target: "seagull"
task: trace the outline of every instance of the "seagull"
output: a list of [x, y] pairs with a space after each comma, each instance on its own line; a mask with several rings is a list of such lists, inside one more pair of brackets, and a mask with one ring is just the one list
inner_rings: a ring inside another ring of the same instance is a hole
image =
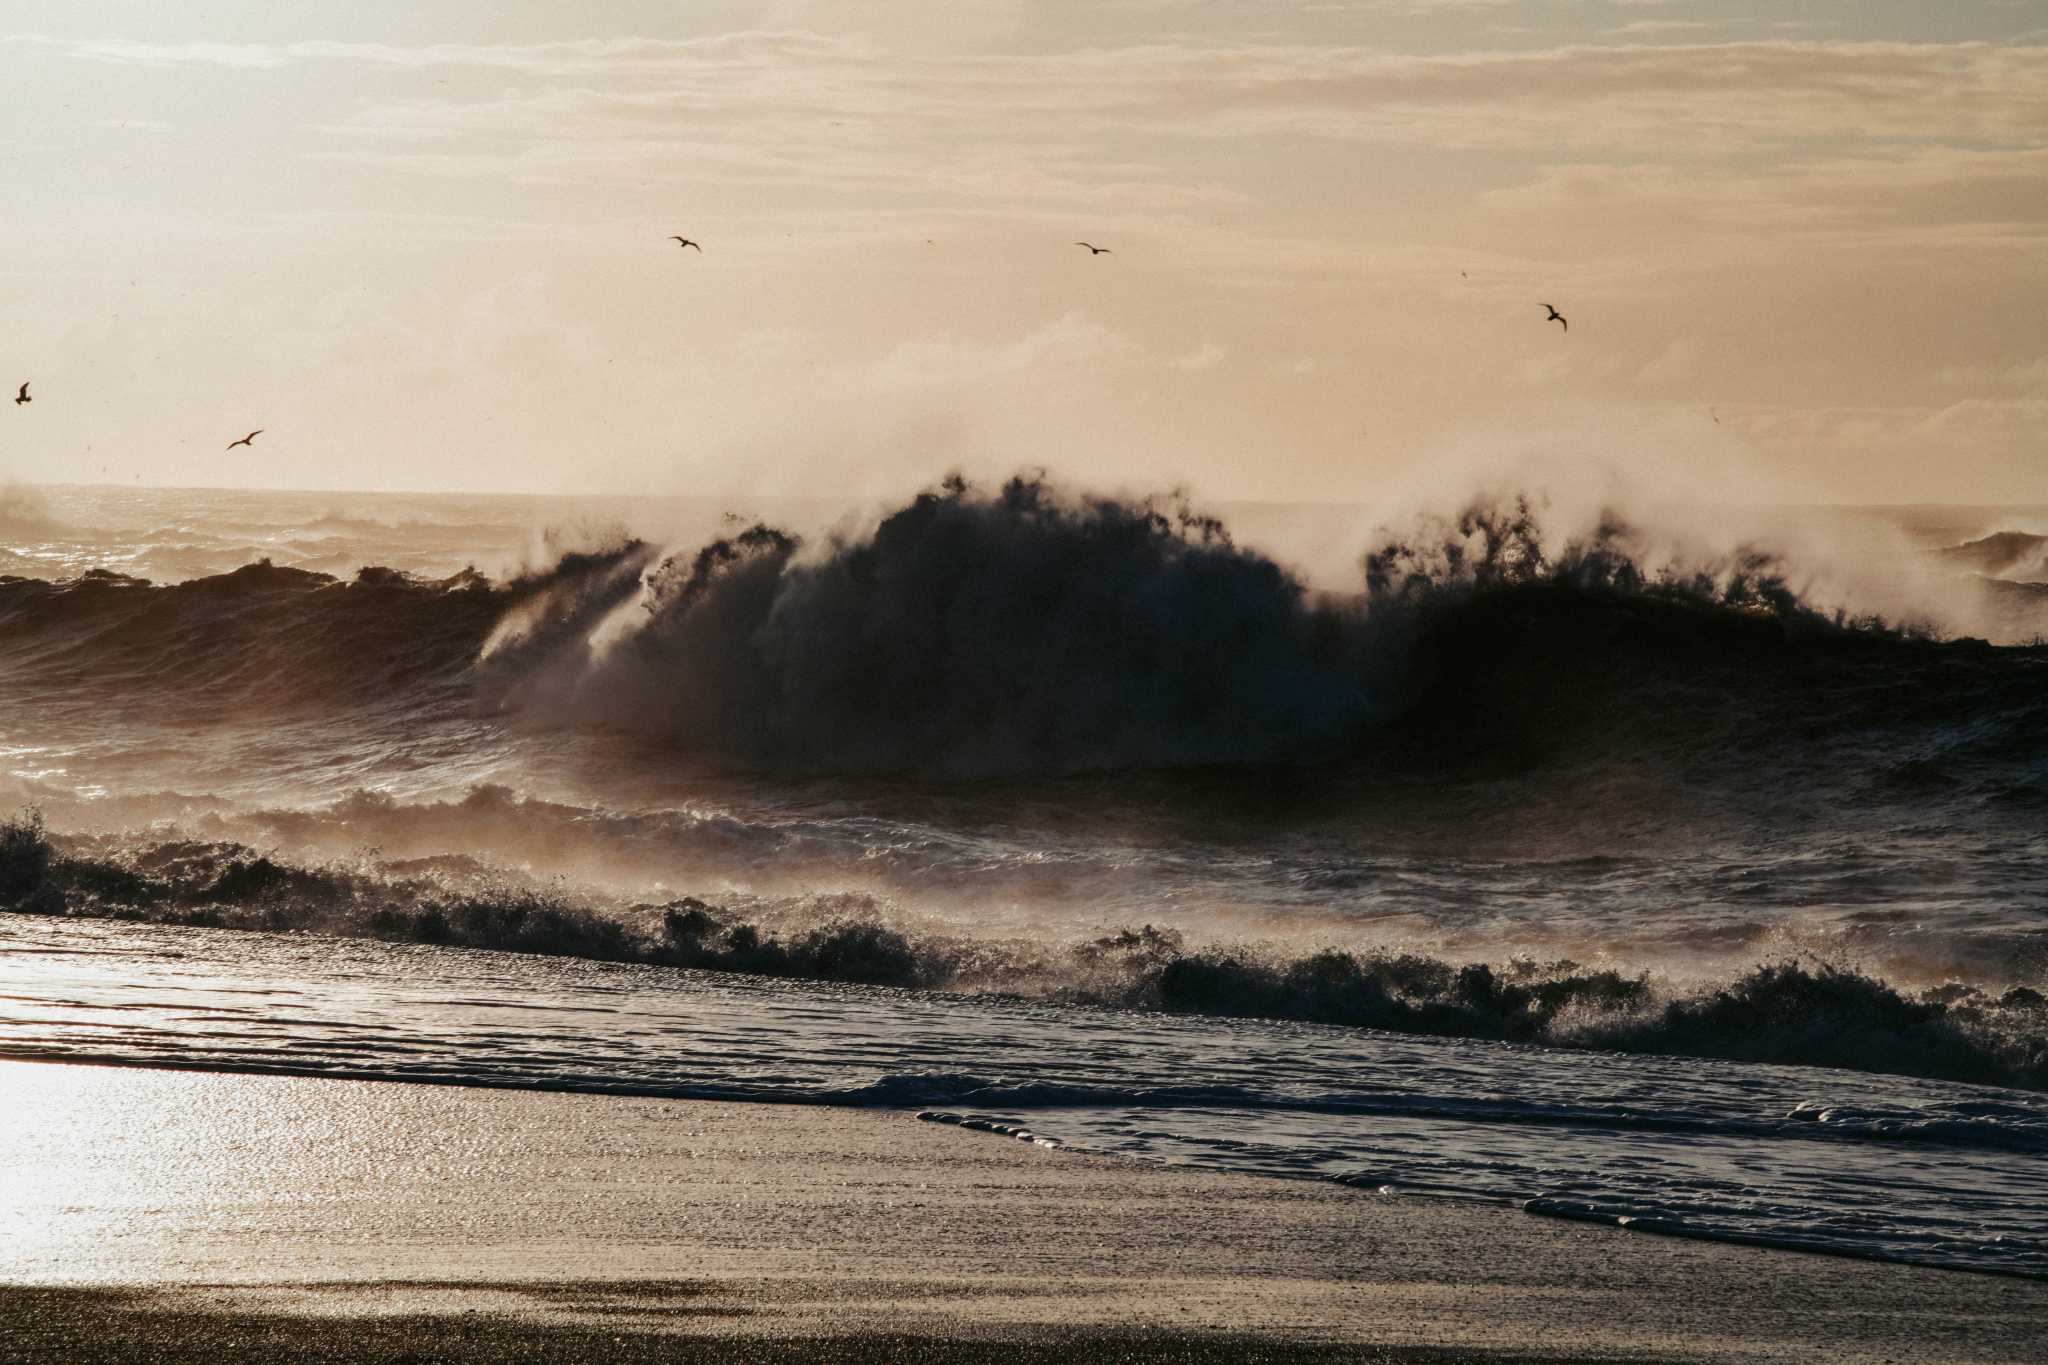
[[1073, 244], [1085, 246], [1093, 254], [1114, 254], [1109, 248], [1099, 248], [1085, 242], [1077, 242]]
[[1552, 305], [1546, 303], [1538, 305], [1545, 307], [1548, 312], [1547, 320], [1556, 320], [1568, 333], [1568, 322]]
[[680, 245], [679, 249], [684, 248], [695, 248], [701, 253], [701, 246], [692, 240], [679, 236], [672, 236], [671, 239], [678, 241]]
[[29, 382], [24, 382], [20, 387], [18, 395], [13, 401], [17, 404], [32, 402], [33, 398], [28, 394]]
[[230, 444], [227, 448], [231, 450], [236, 446], [251, 446], [254, 436], [262, 433], [265, 429], [257, 429], [244, 438]]

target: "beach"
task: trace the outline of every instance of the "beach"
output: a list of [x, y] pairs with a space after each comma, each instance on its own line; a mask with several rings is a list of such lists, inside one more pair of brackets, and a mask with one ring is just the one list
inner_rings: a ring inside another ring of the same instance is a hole
[[11, 108], [7, 358], [0, 366], [0, 1365], [425, 1365], [429, 1362], [1695, 1362], [2048, 1365], [2048, 223], [2048, 5], [1658, 0], [1047, 0], [146, 5], [17, 3], [0, 52]]
[[2048, 1359], [2048, 1283], [1652, 1235], [1532, 1216], [1500, 1204], [1408, 1196], [1069, 1152], [877, 1109], [688, 1101], [88, 1066], [0, 1063], [0, 1158], [8, 1171], [0, 1261], [8, 1360], [175, 1360], [214, 1357], [319, 1359], [566, 1358], [602, 1346], [619, 1359], [744, 1359], [847, 1358], [910, 1359], [2021, 1361]]

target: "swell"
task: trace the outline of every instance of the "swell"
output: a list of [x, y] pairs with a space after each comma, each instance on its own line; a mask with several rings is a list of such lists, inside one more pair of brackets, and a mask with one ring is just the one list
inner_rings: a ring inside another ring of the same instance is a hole
[[175, 709], [200, 714], [371, 702], [420, 691], [468, 696], [468, 675], [486, 639], [508, 610], [547, 599], [572, 581], [587, 587], [636, 570], [640, 547], [630, 544], [599, 555], [567, 555], [548, 571], [496, 585], [470, 569], [443, 580], [423, 580], [385, 568], [363, 568], [352, 581], [260, 561], [228, 573], [165, 586], [101, 569], [61, 583], [0, 575], [0, 674], [19, 696], [73, 697], [97, 706]]
[[2004, 585], [2037, 588], [2048, 587], [2048, 537], [2019, 531], [1995, 533], [1939, 551], [1944, 561]]
[[1957, 982], [1912, 994], [1873, 977], [1807, 959], [1761, 963], [1732, 980], [1689, 986], [1563, 960], [1458, 964], [1411, 952], [1327, 950], [1297, 958], [1255, 948], [1191, 946], [1178, 930], [1149, 926], [1065, 944], [957, 938], [893, 925], [872, 900], [858, 895], [813, 896], [727, 908], [688, 896], [662, 904], [596, 905], [498, 876], [465, 856], [383, 863], [368, 857], [320, 866], [291, 865], [233, 843], [181, 840], [125, 846], [108, 838], [53, 841], [33, 814], [0, 825], [0, 911], [284, 933], [308, 933], [641, 963], [654, 966], [934, 990], [992, 992], [1115, 1008], [1303, 1021], [1442, 1036], [1846, 1069], [2048, 1090], [2048, 995], [2021, 985], [1996, 994]]

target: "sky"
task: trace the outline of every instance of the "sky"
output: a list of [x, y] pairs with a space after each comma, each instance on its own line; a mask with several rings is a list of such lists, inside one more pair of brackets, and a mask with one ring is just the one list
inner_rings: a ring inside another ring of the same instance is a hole
[[1588, 448], [1644, 471], [1744, 470], [1719, 493], [1832, 503], [2048, 503], [2048, 0], [876, 0], [530, 3], [219, 0], [1, 0], [0, 380], [34, 398], [0, 413], [0, 474], [39, 483], [572, 493], [890, 496], [959, 469], [978, 479], [1038, 466], [1091, 487], [1286, 501], [1359, 501], [1479, 450]]

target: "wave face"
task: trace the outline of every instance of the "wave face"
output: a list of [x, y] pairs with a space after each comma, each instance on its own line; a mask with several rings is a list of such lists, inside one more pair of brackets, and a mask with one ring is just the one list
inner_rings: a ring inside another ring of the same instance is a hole
[[421, 584], [369, 570], [350, 583], [262, 561], [226, 574], [166, 587], [99, 569], [68, 582], [0, 581], [0, 640], [8, 644], [6, 670], [13, 678], [127, 704], [167, 702], [174, 697], [207, 709], [259, 708], [272, 710], [303, 702], [367, 699], [396, 692], [425, 680], [444, 680], [466, 667], [498, 609], [480, 582]]
[[872, 534], [805, 560], [794, 537], [765, 526], [659, 562], [632, 603], [592, 602], [590, 629], [567, 644], [524, 631], [499, 638], [492, 655], [509, 707], [557, 722], [595, 722], [643, 731], [730, 761], [804, 771], [1006, 772], [1273, 761], [1343, 739], [1373, 713], [1357, 679], [1332, 656], [1344, 646], [1334, 611], [1310, 607], [1303, 586], [1269, 559], [1233, 546], [1220, 524], [1178, 508], [1064, 497], [1043, 482], [1014, 479], [991, 497], [976, 497], [957, 479], [884, 519]]
[[[1601, 752], [1869, 746], [1901, 783], [1967, 781], [1942, 765], [2041, 757], [2041, 651], [1939, 641], [1936, 626], [1808, 600], [1781, 558], [1755, 548], [1659, 560], [1644, 534], [1611, 516], [1553, 545], [1527, 499], [1468, 508], [1454, 520], [1379, 542], [1363, 556], [1363, 592], [1314, 595], [1266, 556], [1233, 545], [1220, 525], [1173, 508], [1066, 499], [1040, 483], [1015, 481], [985, 499], [956, 482], [886, 519], [871, 536], [802, 560], [797, 540], [765, 527], [659, 563], [631, 603], [599, 599], [572, 640], [518, 636], [497, 646], [507, 706], [554, 721], [593, 721], [646, 733], [735, 762], [788, 771], [914, 770], [976, 774], [1382, 757], [1501, 769]], [[2032, 800], [2028, 780], [2006, 794]]]
[[364, 567], [350, 580], [260, 560], [233, 571], [165, 586], [99, 568], [62, 583], [0, 576], [0, 641], [6, 644], [5, 675], [17, 687], [79, 693], [125, 705], [180, 704], [215, 710], [255, 708], [272, 711], [303, 705], [383, 701], [415, 689], [463, 686], [482, 646], [506, 611], [561, 589], [562, 582], [616, 575], [639, 547], [630, 546], [601, 555], [566, 555], [550, 570], [496, 586], [470, 569], [442, 580], [425, 580], [385, 567]]
[[[886, 518], [873, 533], [806, 557], [797, 538], [765, 526], [651, 563], [634, 593], [582, 591], [497, 631], [483, 672], [502, 707], [545, 724], [596, 723], [655, 736], [678, 749], [775, 772], [997, 774], [1378, 758], [1507, 769], [1618, 750], [1720, 753], [1777, 742], [1802, 751], [1863, 745], [1903, 783], [1977, 780], [1995, 794], [1998, 776], [1949, 774], [1942, 765], [2039, 756], [2042, 651], [1942, 642], [1937, 623], [1885, 617], [1812, 595], [1781, 556], [1752, 547], [1675, 557], [1614, 516], [1559, 540], [1526, 499], [1483, 505], [1367, 550], [1360, 593], [1312, 595], [1297, 577], [1183, 507], [1076, 499], [1022, 478], [982, 497], [957, 480]], [[2009, 796], [2032, 800], [2031, 780], [2012, 780]]]

